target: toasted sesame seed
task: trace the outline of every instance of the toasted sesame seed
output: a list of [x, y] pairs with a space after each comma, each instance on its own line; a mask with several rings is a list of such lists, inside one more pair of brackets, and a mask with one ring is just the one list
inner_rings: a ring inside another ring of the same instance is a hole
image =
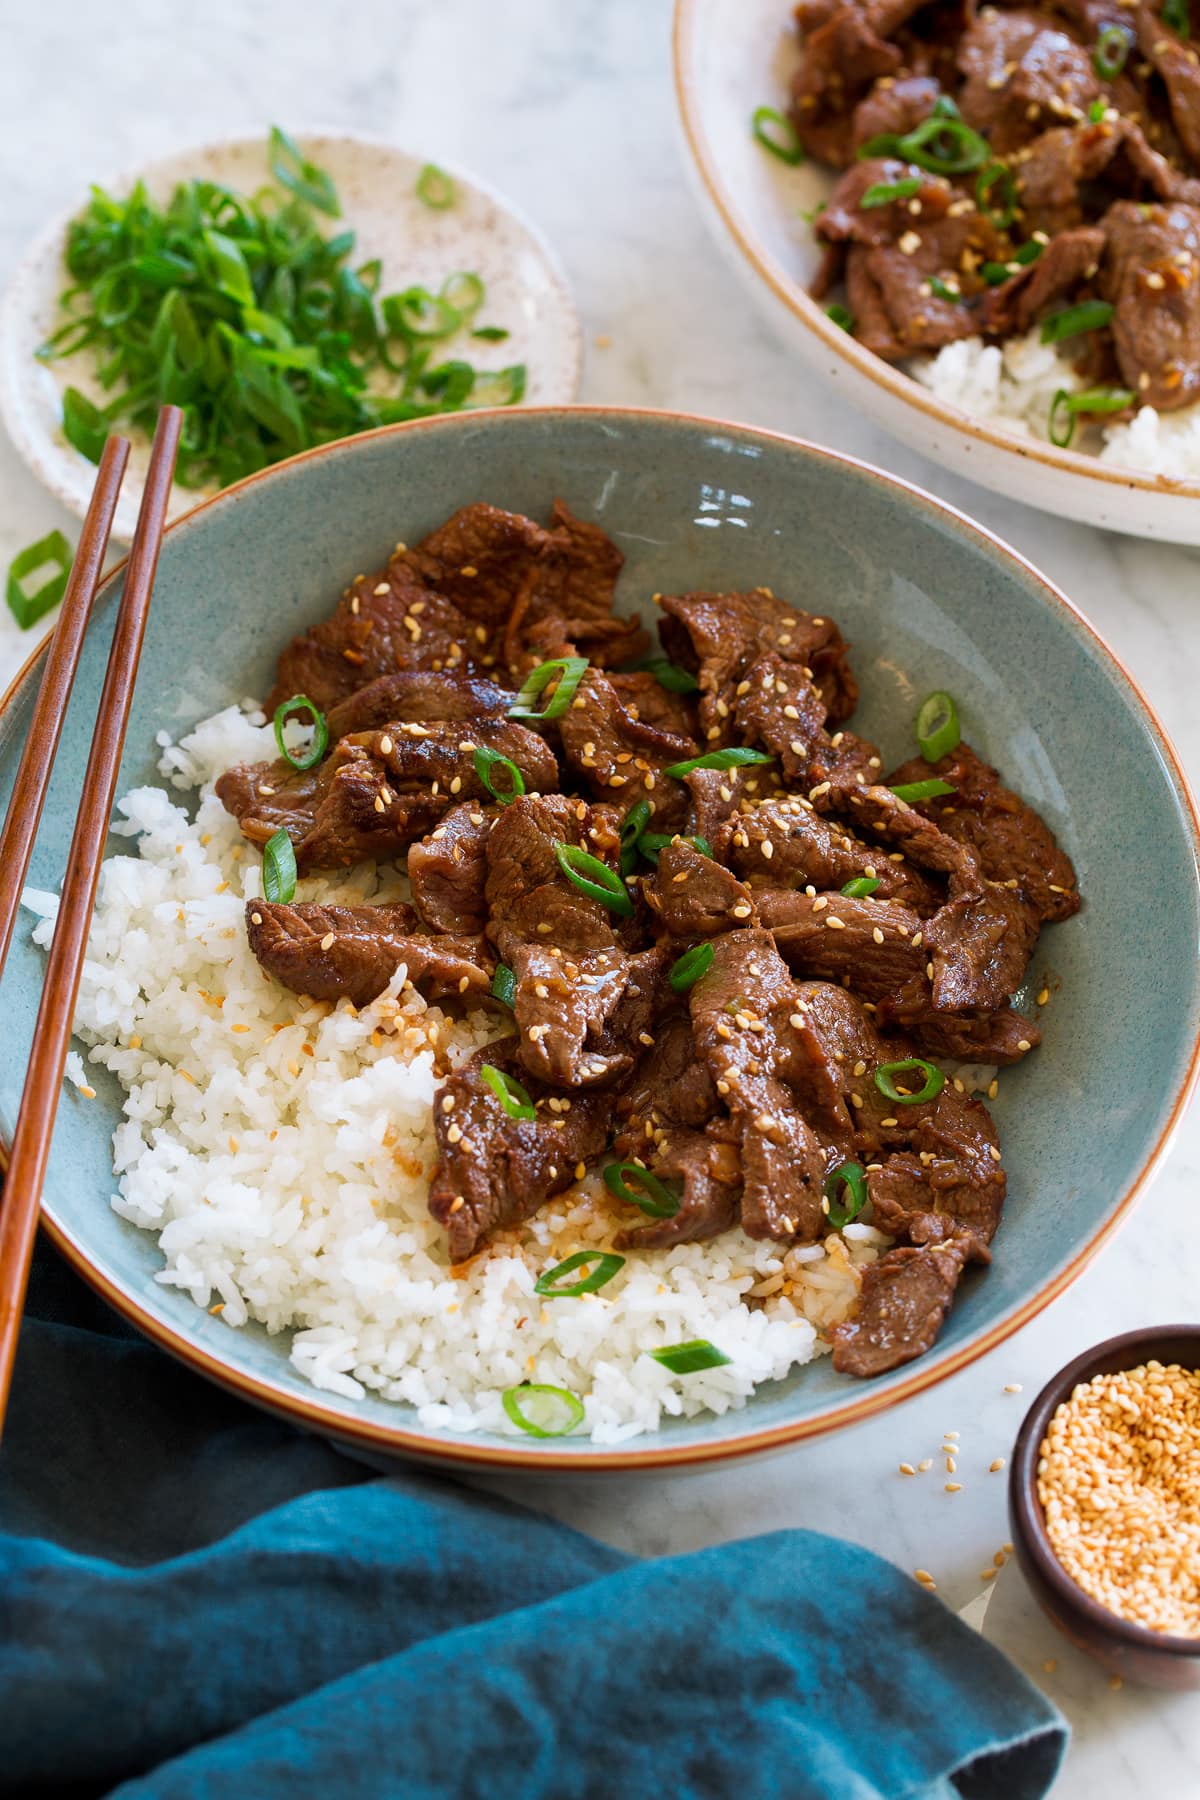
[[1016, 1394], [1023, 1391], [1023, 1384], [1017, 1383], [1006, 1383], [1003, 1389], [1004, 1393]]
[[910, 1464], [906, 1462], [902, 1462], [898, 1465], [900, 1474], [907, 1476], [914, 1476], [916, 1472], [914, 1467]]
[[251, 915], [252, 923], [256, 925], [261, 925], [263, 922], [263, 915], [256, 911]]
[[992, 1460], [989, 1466], [989, 1472], [1000, 1472], [1006, 1467], [1006, 1458], [999, 1457]]
[[944, 1491], [951, 1494], [956, 1493], [962, 1490], [962, 1484], [955, 1481], [944, 1483]]
[[919, 1473], [924, 1473], [929, 1471], [933, 1465], [933, 1458], [925, 1458], [918, 1463], [917, 1468]]

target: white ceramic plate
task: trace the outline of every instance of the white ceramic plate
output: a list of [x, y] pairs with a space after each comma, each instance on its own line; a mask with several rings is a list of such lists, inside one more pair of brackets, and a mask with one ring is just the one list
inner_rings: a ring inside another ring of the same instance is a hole
[[[527, 404], [560, 405], [575, 399], [581, 371], [582, 331], [566, 280], [552, 251], [531, 224], [477, 179], [445, 164], [459, 191], [454, 206], [433, 210], [418, 199], [414, 189], [425, 158], [356, 134], [315, 132], [296, 135], [304, 154], [329, 172], [339, 193], [343, 226], [356, 232], [355, 265], [376, 257], [383, 262], [382, 292], [418, 284], [437, 289], [448, 274], [468, 268], [480, 274], [488, 293], [477, 322], [504, 326], [511, 334], [503, 343], [470, 342], [469, 359], [483, 370], [524, 362], [528, 368]], [[0, 414], [19, 452], [42, 483], [80, 518], [87, 509], [95, 468], [64, 439], [61, 429], [61, 395], [69, 384], [100, 400], [91, 351], [45, 365], [34, 354], [59, 323], [58, 295], [66, 284], [61, 255], [71, 210], [47, 229], [25, 253], [0, 303]], [[139, 170], [99, 180], [107, 190], [123, 197], [140, 177], [155, 198], [166, 198], [177, 181], [205, 177], [248, 193], [270, 180], [265, 130], [193, 147]], [[131, 539], [149, 453], [149, 441], [134, 445], [113, 534], [122, 541]], [[169, 515], [176, 518], [213, 490], [175, 488]]]
[[936, 461], [1012, 498], [1092, 525], [1181, 543], [1200, 544], [1200, 481], [1178, 481], [1112, 465], [1017, 434], [940, 400], [901, 370], [885, 364], [833, 323], [807, 293], [818, 262], [817, 245], [800, 213], [820, 201], [832, 187], [832, 173], [812, 163], [793, 169], [763, 151], [750, 134], [751, 113], [762, 104], [785, 108], [790, 75], [800, 57], [789, 0], [676, 0], [674, 39], [675, 82], [689, 168], [713, 234], [777, 328], [808, 362], [842, 387], [848, 402]]

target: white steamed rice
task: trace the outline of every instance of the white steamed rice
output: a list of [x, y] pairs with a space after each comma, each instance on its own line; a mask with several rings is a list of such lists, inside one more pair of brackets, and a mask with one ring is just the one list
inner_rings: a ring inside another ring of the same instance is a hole
[[[910, 372], [940, 400], [1028, 437], [1048, 442], [1047, 424], [1054, 395], [1061, 387], [1073, 392], [1085, 386], [1060, 346], [1042, 344], [1038, 327], [997, 347], [975, 337], [947, 345], [933, 357], [910, 363]], [[1129, 422], [1078, 429], [1072, 448], [1095, 450], [1100, 462], [1178, 479], [1200, 479], [1200, 404], [1162, 415], [1150, 406], [1141, 406]]]
[[[290, 1336], [289, 1359], [315, 1386], [354, 1400], [368, 1390], [414, 1407], [423, 1426], [517, 1434], [501, 1407], [503, 1390], [526, 1379], [567, 1388], [585, 1401], [584, 1432], [612, 1444], [658, 1427], [663, 1416], [742, 1407], [759, 1383], [781, 1377], [829, 1348], [821, 1333], [849, 1310], [865, 1265], [890, 1241], [866, 1224], [790, 1252], [734, 1231], [708, 1243], [635, 1254], [602, 1292], [546, 1304], [532, 1292], [538, 1274], [575, 1250], [610, 1243], [618, 1225], [601, 1185], [570, 1190], [457, 1273], [449, 1268], [443, 1234], [426, 1210], [439, 1065], [458, 1064], [497, 1031], [487, 1012], [452, 1019], [397, 978], [370, 1008], [306, 1004], [262, 973], [246, 943], [242, 902], [260, 894], [260, 863], [211, 789], [224, 767], [273, 755], [272, 732], [249, 701], [208, 719], [176, 747], [162, 737], [161, 770], [176, 790], [200, 789], [194, 818], [163, 788], [141, 788], [121, 800], [115, 830], [137, 840], [136, 853], [105, 862], [75, 1023], [89, 1062], [111, 1070], [125, 1091], [124, 1118], [114, 1134], [115, 1211], [157, 1236], [165, 1266], [155, 1275], [236, 1329], [251, 1320]], [[300, 883], [299, 898], [361, 904], [406, 897], [404, 877], [367, 865]], [[644, 1352], [697, 1337], [711, 1340], [731, 1357], [730, 1365], [678, 1378]], [[39, 944], [49, 943], [57, 903], [53, 895], [28, 893]], [[91, 1105], [83, 1061], [73, 1052], [67, 1075]]]

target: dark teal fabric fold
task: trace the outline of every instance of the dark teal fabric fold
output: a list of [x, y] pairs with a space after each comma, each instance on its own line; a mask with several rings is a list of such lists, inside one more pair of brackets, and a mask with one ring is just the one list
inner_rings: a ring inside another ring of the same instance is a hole
[[408, 1468], [386, 1479], [220, 1394], [130, 1335], [44, 1251], [40, 1251], [0, 1465], [0, 1794], [98, 1794], [174, 1800], [211, 1795], [345, 1797], [487, 1795], [492, 1800], [554, 1800], [623, 1794], [721, 1800], [738, 1793], [803, 1800], [886, 1800], [959, 1795], [965, 1800], [1035, 1800], [1048, 1791], [1067, 1741], [1059, 1715], [1003, 1658], [888, 1563], [855, 1546], [799, 1530], [642, 1563], [534, 1513]]

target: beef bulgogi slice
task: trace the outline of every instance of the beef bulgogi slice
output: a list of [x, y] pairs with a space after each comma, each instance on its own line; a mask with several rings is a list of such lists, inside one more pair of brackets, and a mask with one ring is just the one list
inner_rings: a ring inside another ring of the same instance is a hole
[[[923, 225], [943, 221], [960, 195], [947, 179], [893, 156], [859, 159], [838, 178], [826, 204], [814, 223], [814, 236], [822, 243], [852, 243], [869, 249], [894, 244], [919, 221]], [[920, 182], [915, 193], [883, 204], [864, 207], [862, 203], [871, 188], [888, 187], [912, 181]], [[911, 210], [911, 201], [917, 202], [918, 211]]]
[[849, 717], [858, 699], [858, 689], [847, 659], [847, 646], [837, 626], [825, 616], [811, 615], [776, 598], [767, 588], [743, 593], [719, 594], [703, 592], [661, 597], [660, 637], [669, 657], [696, 674], [700, 684], [700, 721], [706, 735], [712, 729], [725, 736], [725, 722], [738, 699], [736, 688], [754, 662], [773, 651], [784, 661], [806, 667], [826, 706], [828, 719], [837, 725]]
[[788, 785], [822, 789], [825, 782], [843, 784], [874, 780], [883, 763], [876, 748], [843, 728], [831, 734], [825, 729], [826, 701], [807, 675], [805, 665], [787, 661], [773, 650], [751, 662], [737, 685], [729, 735], [744, 744], [770, 752]]
[[881, 136], [904, 136], [930, 116], [940, 95], [939, 82], [927, 76], [909, 75], [896, 78], [889, 87], [874, 87], [855, 108], [852, 129], [854, 149], [858, 153], [871, 139]]
[[667, 954], [657, 947], [632, 956], [617, 947], [565, 956], [554, 946], [509, 943], [508, 950], [515, 979], [514, 1009], [523, 1066], [541, 1079], [570, 1090], [611, 1082], [631, 1071], [644, 1045], [652, 1040], [648, 1029], [654, 1017], [668, 960]]
[[[903, 1020], [905, 1032], [912, 1037], [921, 1051], [933, 1057], [945, 1057], [966, 1063], [1007, 1065], [1018, 1061], [1041, 1043], [1041, 1033], [1038, 1027], [1011, 1008], [1002, 1008], [979, 1016], [941, 1014], [925, 1011], [915, 1018]], [[882, 1024], [894, 1021], [887, 1003], [881, 1003], [877, 1013]]]
[[939, 832], [969, 847], [975, 854], [987, 880], [1005, 885], [1032, 903], [1043, 921], [1060, 920], [1075, 914], [1080, 904], [1074, 868], [1046, 824], [1032, 807], [1004, 785], [998, 773], [964, 743], [933, 765], [915, 757], [888, 777], [893, 786], [937, 776], [952, 785], [954, 794], [919, 803], [914, 809], [936, 826]]
[[658, 923], [674, 938], [708, 938], [724, 931], [744, 929], [753, 916], [754, 908], [750, 890], [719, 860], [702, 853], [681, 837], [662, 849], [654, 875], [643, 880], [643, 894]]
[[489, 917], [488, 934], [504, 954], [510, 944], [523, 942], [544, 943], [565, 953], [608, 949], [616, 942], [612, 913], [565, 878], [555, 853], [555, 843], [575, 844], [615, 868], [619, 843], [620, 814], [607, 807], [589, 807], [587, 803], [569, 796], [545, 794], [539, 798], [523, 797], [503, 809], [493, 825], [487, 844], [488, 869], [485, 891]]
[[1200, 205], [1200, 180], [1186, 175], [1150, 146], [1139, 126], [1132, 118], [1108, 118], [1048, 129], [1013, 158], [1015, 181], [1026, 231], [1042, 231], [1052, 238], [1058, 233], [1094, 221], [1096, 207], [1092, 196], [1100, 183], [1114, 200], [1122, 194]]
[[647, 1160], [657, 1177], [679, 1189], [680, 1209], [670, 1217], [652, 1219], [623, 1229], [615, 1240], [618, 1250], [647, 1250], [713, 1238], [737, 1223], [742, 1177], [735, 1145], [709, 1132], [667, 1126]]
[[[509, 1041], [480, 1050], [463, 1068], [450, 1074], [433, 1110], [439, 1155], [428, 1196], [430, 1213], [446, 1229], [451, 1261], [458, 1264], [476, 1253], [491, 1232], [527, 1219], [548, 1199], [572, 1184], [577, 1166], [600, 1153], [606, 1141], [612, 1097], [600, 1092], [578, 1092], [563, 1103], [558, 1095], [533, 1082], [516, 1063]], [[478, 1071], [487, 1063], [527, 1085], [537, 1111], [534, 1121], [512, 1119]], [[552, 1097], [559, 1103], [553, 1111], [548, 1103]]]
[[932, 961], [932, 998], [935, 1012], [985, 1012], [1005, 1007], [1021, 986], [1037, 939], [1041, 921], [1037, 907], [1019, 893], [995, 882], [976, 878], [952, 882], [952, 897], [924, 926], [923, 939]]
[[1142, 4], [1137, 10], [1137, 42], [1141, 54], [1161, 78], [1165, 87], [1172, 120], [1184, 156], [1194, 164], [1200, 162], [1200, 73], [1194, 49], [1165, 21], [1158, 7]]
[[708, 971], [688, 992], [695, 1043], [730, 1114], [737, 1136], [743, 1183], [741, 1222], [748, 1235], [806, 1242], [819, 1237], [824, 1223], [822, 1203], [827, 1161], [825, 1146], [799, 1110], [787, 1080], [798, 1071], [801, 1052], [793, 1017], [796, 1013], [796, 987], [768, 932], [744, 929], [714, 938], [714, 960]]
[[1029, 141], [1048, 123], [1081, 120], [1103, 89], [1092, 63], [1092, 49], [1075, 40], [1061, 19], [1033, 9], [997, 9], [989, 6], [982, 9], [969, 24], [958, 45], [958, 64], [965, 81], [958, 100], [963, 119], [986, 136], [993, 152], [1002, 158]]
[[451, 808], [432, 832], [409, 847], [407, 867], [414, 903], [426, 928], [438, 932], [482, 932], [487, 919], [486, 886], [487, 866], [486, 847], [495, 812], [473, 801]]
[[[612, 681], [600, 670], [588, 670], [559, 725], [564, 757], [586, 788], [597, 798], [607, 798], [627, 809], [645, 799], [652, 806], [657, 831], [683, 825], [687, 810], [687, 792], [680, 782], [663, 775], [664, 768], [698, 756], [701, 747], [694, 736], [667, 731], [629, 711]], [[657, 689], [652, 675], [641, 678]]]
[[880, 77], [895, 77], [902, 67], [902, 53], [874, 28], [871, 6], [855, 3], [841, 5], [808, 30], [800, 20], [804, 41], [804, 57], [793, 79], [790, 115], [806, 151], [825, 163], [846, 164], [854, 154], [854, 113], [857, 105]]
[[1146, 206], [1124, 201], [1110, 207], [1103, 220], [1108, 240], [1100, 284], [1102, 295], [1116, 306], [1112, 330], [1123, 381], [1140, 402], [1161, 411], [1173, 411], [1194, 401], [1200, 392], [1200, 210], [1189, 205]]
[[482, 744], [515, 761], [529, 789], [558, 786], [557, 762], [543, 738], [505, 718], [423, 724], [407, 721], [342, 738], [326, 761], [313, 770], [298, 772], [285, 763], [230, 769], [217, 783], [218, 795], [252, 841], [262, 844], [282, 826], [290, 834], [300, 872], [349, 865], [364, 859], [391, 860], [434, 826], [443, 814], [469, 797], [488, 797], [474, 766], [474, 750]]
[[623, 555], [598, 526], [574, 517], [560, 500], [555, 502], [552, 517], [554, 549], [528, 591], [522, 594], [508, 619], [504, 634], [503, 657], [509, 669], [520, 676], [531, 664], [566, 654], [582, 654], [594, 665], [608, 668], [643, 654], [650, 641], [637, 615], [626, 618], [613, 616], [616, 583], [623, 563]]
[[1092, 280], [1098, 272], [1105, 245], [1105, 232], [1098, 227], [1080, 227], [1062, 232], [1050, 241], [1035, 261], [1023, 267], [986, 295], [977, 314], [982, 332], [1003, 337], [1024, 332], [1056, 302], [1072, 297], [1081, 285]]
[[870, 898], [855, 899], [836, 893], [813, 896], [794, 890], [756, 890], [760, 920], [773, 934], [780, 953], [793, 972], [841, 984], [848, 979], [852, 990], [875, 1001], [893, 994], [910, 980], [924, 982], [928, 955], [922, 938], [927, 922], [903, 906]]
[[622, 705], [632, 718], [671, 736], [698, 743], [698, 716], [694, 694], [679, 693], [665, 687], [650, 670], [611, 673], [608, 678]]
[[496, 961], [481, 937], [464, 935], [428, 937], [416, 933], [412, 909], [402, 904], [355, 907], [309, 903], [280, 904], [255, 899], [246, 905], [247, 935], [254, 955], [267, 973], [293, 991], [324, 1002], [346, 998], [361, 1007], [382, 993], [401, 964], [405, 965], [409, 982], [428, 998], [477, 1001], [488, 995]]
[[937, 1244], [891, 1250], [864, 1270], [859, 1300], [852, 1316], [833, 1328], [833, 1367], [839, 1372], [865, 1377], [881, 1374], [919, 1356], [932, 1346], [955, 1296], [964, 1267], [969, 1260], [989, 1260], [972, 1234], [961, 1234]]
[[503, 719], [515, 699], [514, 693], [481, 676], [459, 675], [422, 670], [402, 670], [376, 678], [330, 709], [325, 720], [332, 745], [346, 735], [384, 727], [395, 720], [427, 724], [442, 721], [472, 722]]
[[816, 893], [835, 891], [858, 879], [877, 880], [877, 900], [898, 900], [913, 911], [929, 915], [943, 902], [944, 890], [908, 862], [895, 863], [878, 848], [865, 843], [840, 819], [818, 813], [812, 803], [794, 795], [769, 800], [725, 823], [713, 840], [715, 855], [756, 888], [812, 887]]

